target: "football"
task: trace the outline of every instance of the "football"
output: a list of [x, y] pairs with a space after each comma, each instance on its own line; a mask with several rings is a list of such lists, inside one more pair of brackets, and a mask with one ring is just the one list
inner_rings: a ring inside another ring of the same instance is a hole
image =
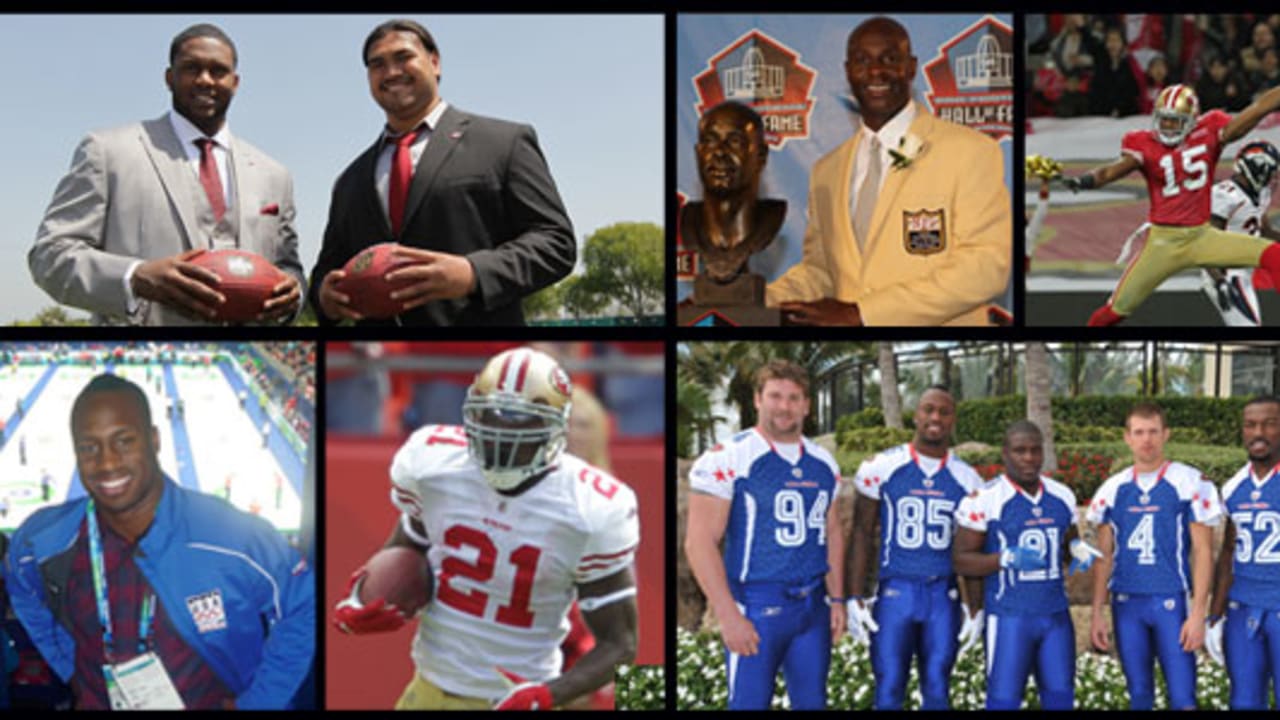
[[411, 284], [410, 280], [388, 282], [383, 277], [389, 272], [412, 263], [406, 259], [395, 257], [391, 252], [398, 244], [388, 242], [374, 245], [362, 250], [349, 260], [343, 268], [345, 275], [335, 286], [338, 291], [350, 297], [350, 306], [367, 318], [376, 319], [390, 318], [402, 311], [401, 302], [391, 299], [390, 293]]
[[411, 616], [427, 604], [433, 596], [434, 577], [424, 553], [412, 548], [397, 546], [383, 549], [373, 555], [365, 564], [366, 575], [360, 587], [359, 596], [361, 604], [369, 604], [381, 598], [400, 609], [407, 616]]
[[217, 289], [226, 297], [226, 302], [217, 307], [215, 320], [222, 322], [240, 323], [252, 320], [262, 311], [264, 303], [271, 295], [273, 288], [287, 276], [262, 256], [251, 252], [234, 249], [221, 249], [204, 252], [191, 259], [191, 263], [217, 274], [220, 281]]

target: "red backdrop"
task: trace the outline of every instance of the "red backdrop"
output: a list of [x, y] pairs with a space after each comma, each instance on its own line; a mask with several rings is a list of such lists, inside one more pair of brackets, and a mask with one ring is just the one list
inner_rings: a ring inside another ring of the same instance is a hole
[[[326, 445], [326, 585], [325, 590], [326, 636], [326, 707], [333, 709], [390, 709], [410, 679], [414, 669], [409, 655], [415, 623], [395, 633], [351, 637], [336, 630], [331, 624], [332, 608], [341, 598], [351, 572], [386, 542], [397, 516], [389, 500], [388, 466], [399, 443], [393, 440], [328, 435]], [[633, 488], [638, 495], [642, 538], [635, 567], [640, 615], [637, 664], [663, 664], [664, 660], [665, 532], [664, 444], [660, 441], [633, 442], [619, 441], [610, 446], [614, 474]]]

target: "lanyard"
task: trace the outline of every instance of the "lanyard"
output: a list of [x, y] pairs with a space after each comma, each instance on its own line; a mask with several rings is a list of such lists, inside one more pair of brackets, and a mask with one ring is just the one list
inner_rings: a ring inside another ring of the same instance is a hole
[[[102, 550], [98, 523], [96, 517], [94, 502], [90, 498], [86, 510], [86, 516], [92, 574], [96, 603], [103, 632], [104, 653], [111, 656], [113, 645], [113, 634], [105, 567]], [[153, 618], [156, 598], [154, 592], [149, 592], [143, 600], [139, 621], [138, 654], [146, 652], [147, 640]]]
[[[1151, 487], [1153, 489], [1162, 480], [1165, 473], [1172, 461], [1165, 461], [1163, 465], [1157, 470], [1156, 478]], [[1136, 486], [1138, 483], [1139, 473], [1135, 465], [1132, 472], [1132, 480]], [[1143, 491], [1144, 493], [1149, 491]]]

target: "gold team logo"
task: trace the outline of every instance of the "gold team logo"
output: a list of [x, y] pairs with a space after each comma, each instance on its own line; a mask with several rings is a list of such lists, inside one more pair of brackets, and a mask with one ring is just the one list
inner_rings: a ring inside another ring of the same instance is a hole
[[981, 131], [998, 141], [1011, 137], [1013, 117], [1013, 40], [1011, 27], [988, 15], [959, 33], [938, 49], [938, 56], [924, 66], [924, 76], [929, 88], [926, 96], [937, 117]]
[[750, 106], [763, 118], [766, 141], [771, 148], [781, 149], [789, 138], [808, 138], [814, 99], [811, 93], [817, 73], [800, 62], [798, 53], [758, 29], [753, 29], [738, 38], [708, 60], [708, 68], [693, 78], [698, 101], [694, 106], [699, 116], [706, 110], [722, 102], [731, 100]]
[[946, 247], [946, 227], [944, 209], [937, 210], [903, 211], [903, 241], [906, 252], [915, 255], [928, 255], [942, 252]]

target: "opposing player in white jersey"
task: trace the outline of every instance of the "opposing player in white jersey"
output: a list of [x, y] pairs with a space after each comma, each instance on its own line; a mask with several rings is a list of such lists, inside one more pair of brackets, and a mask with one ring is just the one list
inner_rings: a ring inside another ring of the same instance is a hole
[[1104, 556], [1095, 563], [1090, 634], [1093, 645], [1104, 652], [1110, 648], [1102, 610], [1110, 589], [1115, 640], [1130, 699], [1130, 709], [1151, 710], [1154, 703], [1154, 661], [1158, 658], [1165, 678], [1171, 709], [1196, 709], [1196, 675], [1194, 651], [1203, 645], [1212, 563], [1212, 528], [1222, 516], [1217, 490], [1195, 468], [1165, 459], [1163, 450], [1169, 434], [1161, 407], [1144, 401], [1133, 406], [1127, 415], [1124, 438], [1133, 453], [1135, 463], [1107, 479], [1095, 493], [1085, 517], [1097, 526], [1097, 546]]
[[[1237, 154], [1232, 177], [1217, 183], [1212, 188], [1211, 223], [1216, 227], [1232, 232], [1280, 240], [1280, 233], [1271, 226], [1266, 217], [1271, 204], [1277, 173], [1280, 168], [1280, 153], [1270, 142], [1258, 141], [1244, 145]], [[1235, 327], [1256, 327], [1261, 325], [1261, 312], [1255, 287], [1275, 288], [1280, 278], [1272, 278], [1268, 272], [1259, 268], [1237, 268], [1231, 269], [1203, 268], [1205, 280], [1202, 287], [1222, 316], [1225, 325]]]
[[844, 631], [843, 546], [835, 501], [840, 471], [830, 453], [801, 435], [809, 405], [807, 372], [793, 363], [775, 360], [760, 368], [755, 377], [755, 405], [759, 418], [757, 425], [702, 455], [690, 470], [690, 493], [685, 549], [691, 569], [718, 621], [726, 652], [729, 709], [768, 709], [779, 669], [783, 670], [792, 709], [825, 709], [831, 646]]
[[[397, 453], [391, 467], [392, 500], [402, 515], [387, 544], [424, 549], [436, 574], [435, 598], [417, 615], [420, 620], [412, 651], [416, 674], [397, 703], [396, 709], [551, 709], [611, 681], [616, 666], [635, 656], [637, 614], [631, 565], [639, 539], [636, 497], [630, 487], [563, 451], [571, 390], [567, 376], [553, 358], [523, 347], [501, 353], [487, 363], [470, 386], [463, 406], [464, 426], [427, 426], [415, 432]], [[398, 609], [379, 600], [362, 607], [357, 596], [363, 568], [352, 577], [349, 597], [337, 605], [335, 619], [340, 628], [355, 633], [394, 629], [406, 621]], [[575, 596], [597, 645], [561, 676], [560, 643], [570, 627], [567, 614]]]
[[1222, 487], [1225, 522], [1223, 548], [1216, 567], [1214, 593], [1205, 646], [1217, 661], [1225, 664], [1230, 682], [1229, 707], [1234, 710], [1267, 710], [1270, 684], [1280, 692], [1280, 481], [1275, 478], [1280, 469], [1280, 398], [1259, 396], [1246, 404], [1243, 410], [1242, 438], [1250, 461]]
[[[912, 442], [886, 450], [863, 462], [854, 480], [856, 491], [849, 552], [848, 593], [849, 633], [857, 640], [870, 639], [871, 662], [876, 683], [873, 705], [878, 710], [903, 708], [911, 661], [917, 657], [923, 710], [949, 709], [950, 676], [960, 646], [981, 636], [981, 611], [962, 611], [952, 564], [952, 537], [956, 509], [961, 499], [984, 484], [971, 467], [948, 450], [955, 419], [955, 400], [944, 386], [932, 386], [923, 393], [915, 411], [915, 435]], [[863, 598], [879, 525], [878, 585], [874, 605]]]
[[1077, 558], [1070, 571], [1087, 569], [1099, 553], [1078, 539], [1076, 495], [1067, 486], [1040, 474], [1044, 459], [1043, 436], [1036, 424], [1020, 419], [1006, 430], [1002, 450], [1006, 472], [989, 486], [962, 499], [956, 514], [958, 523], [953, 552], [954, 568], [971, 584], [970, 601], [986, 611], [986, 709], [1011, 711], [1021, 708], [1028, 678], [1034, 672], [1042, 710], [1071, 710], [1074, 703], [1075, 638], [1064, 582], [1063, 566], [1069, 555]]

